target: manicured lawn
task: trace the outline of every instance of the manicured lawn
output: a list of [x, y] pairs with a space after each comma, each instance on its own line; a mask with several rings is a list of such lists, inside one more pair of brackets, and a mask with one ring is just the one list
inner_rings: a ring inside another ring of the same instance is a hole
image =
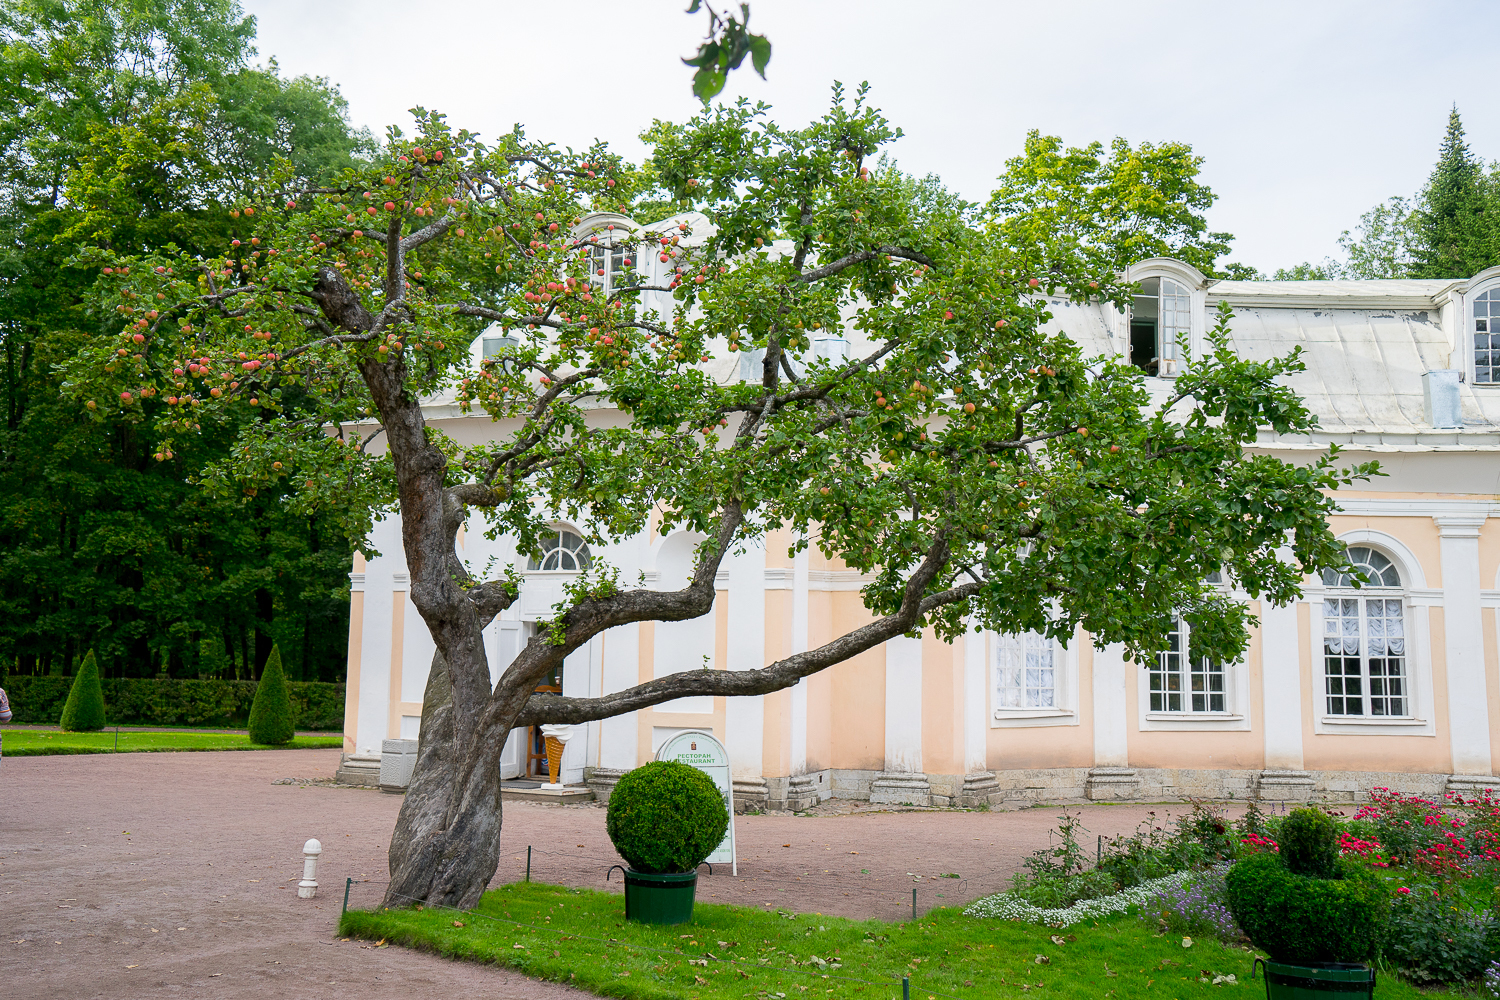
[[[341, 922], [341, 934], [429, 950], [456, 958], [507, 965], [534, 977], [567, 982], [599, 995], [646, 1000], [737, 998], [855, 998], [889, 1000], [901, 997], [901, 975], [910, 976], [913, 1000], [944, 996], [966, 998], [1037, 996], [1059, 998], [1172, 998], [1216, 994], [1264, 996], [1262, 981], [1247, 982], [1254, 952], [1201, 938], [1185, 948], [1181, 937], [1160, 937], [1140, 919], [1130, 915], [1059, 930], [1007, 921], [964, 917], [958, 909], [936, 910], [913, 922], [898, 923], [767, 912], [736, 906], [697, 904], [692, 924], [663, 928], [625, 922], [621, 895], [533, 883], [515, 883], [487, 892], [476, 911], [434, 910], [348, 911]], [[1381, 975], [1375, 995], [1383, 1000], [1441, 996]], [[1211, 985], [1213, 977], [1234, 974], [1238, 983]]]
[[[118, 752], [198, 751], [205, 750], [256, 750], [290, 748], [336, 748], [342, 746], [342, 736], [312, 737], [296, 737], [289, 743], [277, 748], [251, 744], [247, 735], [228, 733], [155, 732], [122, 731], [118, 735]], [[116, 752], [116, 733], [112, 730], [95, 733], [67, 733], [43, 730], [7, 728], [0, 732], [4, 756], [104, 753]]]

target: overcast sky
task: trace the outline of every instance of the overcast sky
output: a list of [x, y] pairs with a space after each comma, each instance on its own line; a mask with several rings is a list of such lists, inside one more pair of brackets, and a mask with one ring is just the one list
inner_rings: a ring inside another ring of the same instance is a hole
[[[1375, 202], [1417, 190], [1432, 169], [1451, 104], [1460, 106], [1472, 150], [1487, 161], [1500, 159], [1500, 108], [1493, 75], [1500, 6], [1493, 2], [1144, 2], [942, 2], [938, 0], [753, 0], [751, 26], [774, 44], [766, 82], [746, 66], [732, 75], [723, 97], [743, 95], [772, 104], [777, 121], [796, 126], [822, 113], [832, 81], [872, 83], [872, 99], [906, 135], [890, 150], [905, 171], [937, 174], [966, 197], [980, 201], [1033, 127], [1075, 145], [1121, 136], [1132, 142], [1182, 140], [1206, 158], [1203, 176], [1220, 199], [1209, 215], [1210, 226], [1236, 235], [1232, 258], [1268, 270], [1337, 253], [1336, 237]], [[707, 19], [683, 14], [687, 0], [428, 0], [418, 3], [389, 0], [242, 0], [258, 20], [260, 57], [278, 59], [284, 73], [325, 75], [342, 88], [354, 121], [379, 136], [388, 124], [411, 125], [407, 109], [419, 105], [445, 112], [452, 123], [491, 138], [522, 122], [531, 136], [581, 148], [597, 136], [633, 160], [645, 153], [636, 135], [655, 118], [683, 120], [694, 112], [689, 70], [677, 60], [695, 51]]]

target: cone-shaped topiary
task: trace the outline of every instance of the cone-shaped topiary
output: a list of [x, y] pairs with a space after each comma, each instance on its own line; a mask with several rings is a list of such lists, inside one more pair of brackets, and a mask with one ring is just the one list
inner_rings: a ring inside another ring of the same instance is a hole
[[293, 714], [278, 647], [274, 645], [260, 676], [249, 715], [248, 728], [250, 741], [255, 744], [276, 745], [288, 743], [295, 734]]
[[721, 844], [730, 819], [720, 791], [706, 774], [688, 765], [670, 761], [654, 761], [622, 775], [609, 797], [606, 826], [609, 837], [630, 868], [640, 873], [663, 874], [691, 872]]
[[101, 681], [94, 652], [89, 650], [71, 687], [59, 723], [63, 731], [75, 732], [98, 731], [105, 726], [105, 706]]

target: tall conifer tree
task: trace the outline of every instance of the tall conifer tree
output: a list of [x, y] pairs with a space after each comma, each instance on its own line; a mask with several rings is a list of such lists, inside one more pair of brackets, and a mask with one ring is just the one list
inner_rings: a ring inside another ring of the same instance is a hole
[[1418, 242], [1413, 276], [1427, 278], [1460, 278], [1469, 277], [1496, 263], [1495, 214], [1492, 210], [1492, 186], [1480, 162], [1469, 150], [1459, 112], [1455, 105], [1451, 111], [1439, 158], [1422, 199], [1423, 205], [1417, 214]]

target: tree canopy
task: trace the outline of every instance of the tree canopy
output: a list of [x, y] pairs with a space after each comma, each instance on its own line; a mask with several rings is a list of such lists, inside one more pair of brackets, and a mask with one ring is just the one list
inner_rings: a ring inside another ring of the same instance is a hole
[[[1140, 371], [1113, 358], [1086, 357], [1053, 319], [1053, 301], [1128, 300], [1115, 265], [1127, 250], [1208, 254], [1216, 235], [1144, 190], [1169, 167], [1189, 186], [1197, 164], [1181, 150], [1115, 148], [1108, 165], [1074, 163], [1060, 196], [1051, 180], [1015, 181], [982, 209], [878, 159], [898, 131], [866, 99], [836, 87], [830, 111], [801, 129], [776, 124], [765, 105], [715, 105], [683, 124], [659, 122], [647, 133], [652, 159], [636, 169], [600, 145], [577, 153], [513, 132], [487, 141], [419, 108], [414, 136], [391, 128], [377, 158], [310, 186], [285, 162], [274, 181], [228, 209], [231, 247], [215, 253], [165, 247], [138, 254], [100, 246], [80, 258], [100, 273], [90, 301], [111, 335], [89, 340], [67, 366], [66, 390], [84, 420], [150, 430], [159, 464], [182, 462], [207, 434], [235, 433], [235, 445], [201, 477], [221, 497], [282, 490], [295, 511], [336, 511], [356, 537], [382, 504], [399, 504], [411, 596], [439, 649], [424, 705], [423, 746], [392, 845], [392, 898], [473, 904], [498, 858], [500, 745], [517, 723], [598, 719], [690, 694], [765, 694], [895, 636], [928, 628], [951, 637], [976, 622], [1006, 633], [1035, 629], [1069, 642], [1078, 626], [1141, 657], [1160, 649], [1178, 614], [1190, 620], [1204, 654], [1232, 659], [1245, 647], [1246, 609], [1203, 581], [1223, 570], [1248, 594], [1283, 603], [1298, 595], [1304, 574], [1345, 559], [1326, 524], [1331, 490], [1374, 469], [1339, 470], [1336, 452], [1300, 467], [1245, 451], [1263, 425], [1287, 434], [1312, 429], [1316, 419], [1281, 381], [1301, 360], [1244, 361], [1228, 348], [1227, 313], [1164, 400], [1151, 398]], [[713, 607], [715, 574], [729, 551], [781, 525], [866, 578], [867, 624], [755, 671], [689, 671], [590, 699], [532, 695], [537, 682], [590, 637], [627, 622], [697, 618]], [[454, 535], [474, 510], [529, 552], [554, 516], [566, 516], [597, 541], [686, 527], [702, 536], [688, 585], [674, 592], [629, 585], [599, 559], [492, 688], [479, 630], [517, 597], [516, 566], [479, 579], [455, 556]], [[494, 420], [490, 440], [460, 444], [426, 424], [421, 401], [441, 393]], [[633, 204], [672, 204], [678, 214], [641, 231], [590, 212], [628, 212]], [[755, 378], [711, 378], [706, 361], [753, 351]], [[1086, 206], [1155, 235], [1116, 242], [1085, 218]], [[513, 340], [499, 355], [470, 364], [473, 338], [494, 326]], [[814, 339], [846, 334], [854, 353], [819, 353]], [[1166, 201], [1200, 202], [1205, 195], [1172, 183]], [[378, 456], [366, 446], [377, 431], [388, 447]]]
[[[0, 6], [0, 139], [4, 152], [0, 184], [0, 344], [3, 348], [4, 423], [0, 440], [0, 653], [23, 671], [68, 671], [86, 646], [97, 647], [101, 667], [116, 676], [158, 673], [251, 675], [279, 640], [295, 677], [337, 677], [342, 668], [349, 542], [323, 514], [289, 516], [274, 494], [213, 501], [190, 482], [192, 468], [154, 464], [154, 428], [124, 422], [81, 420], [75, 404], [61, 395], [60, 367], [110, 327], [83, 299], [99, 270], [74, 258], [81, 246], [131, 253], [172, 246], [207, 255], [226, 249], [231, 238], [223, 205], [245, 195], [284, 158], [290, 173], [313, 182], [368, 150], [369, 139], [347, 128], [342, 97], [324, 80], [279, 77], [276, 67], [252, 68], [254, 23], [232, 2], [193, 0], [165, 3], [16, 0]], [[184, 456], [201, 465], [221, 455], [234, 436], [233, 421], [197, 440]]]
[[1060, 138], [1029, 131], [1023, 154], [1008, 161], [988, 204], [990, 215], [1008, 249], [1036, 273], [1069, 274], [1081, 269], [1113, 273], [1149, 257], [1170, 256], [1191, 264], [1209, 277], [1236, 276], [1239, 265], [1218, 265], [1217, 260], [1228, 253], [1232, 235], [1209, 231], [1204, 214], [1217, 198], [1198, 178], [1204, 159], [1183, 142], [1143, 143], [1135, 147], [1123, 138], [1115, 138], [1107, 148], [1097, 141], [1080, 148], [1065, 148]]

